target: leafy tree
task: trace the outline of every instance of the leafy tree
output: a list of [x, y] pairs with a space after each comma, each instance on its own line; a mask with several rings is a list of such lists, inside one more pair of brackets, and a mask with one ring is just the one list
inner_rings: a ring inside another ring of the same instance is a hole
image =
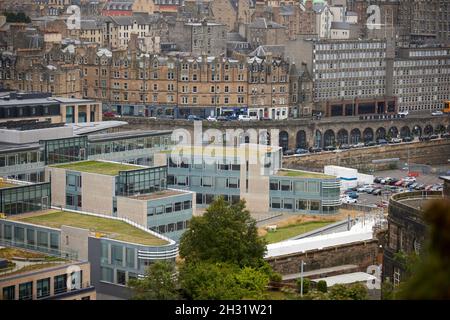
[[138, 300], [174, 300], [179, 298], [176, 282], [174, 278], [175, 269], [174, 264], [168, 261], [157, 261], [148, 268], [146, 272], [146, 276], [144, 279], [134, 280], [130, 280], [128, 284], [133, 290], [135, 293], [133, 299]]
[[263, 257], [266, 251], [266, 243], [264, 239], [258, 237], [256, 222], [250, 215], [249, 211], [245, 207], [245, 202], [242, 200], [236, 204], [231, 205], [224, 201], [223, 198], [218, 198], [209, 206], [203, 216], [199, 217], [193, 217], [190, 222], [190, 228], [183, 235], [180, 240], [180, 256], [185, 259], [187, 263], [196, 261], [227, 262], [236, 264], [241, 267], [245, 266], [260, 267], [263, 263]]
[[186, 296], [191, 299], [200, 300], [207, 300], [211, 299], [216, 300], [232, 300], [246, 298], [261, 298], [270, 278], [263, 272], [250, 267], [245, 267], [241, 269], [236, 265], [231, 263], [221, 262], [216, 263], [212, 262], [197, 262], [184, 264], [180, 271], [180, 284]]
[[326, 281], [322, 280], [320, 280], [319, 282], [318, 280], [317, 286], [317, 290], [324, 293], [327, 293], [328, 290]]
[[6, 17], [6, 21], [10, 23], [30, 23], [31, 21], [31, 19], [23, 12], [18, 12], [17, 14], [13, 12], [4, 12], [4, 14]]
[[424, 249], [423, 257], [417, 262], [409, 279], [400, 284], [398, 297], [402, 299], [450, 299], [450, 279], [449, 275], [450, 265], [450, 200], [440, 200], [432, 203], [424, 213], [424, 220], [429, 226], [428, 238], [429, 240]]
[[[303, 278], [303, 295], [308, 294], [309, 290], [311, 286], [311, 282], [310, 279], [306, 278]], [[299, 292], [301, 292], [301, 280], [299, 277], [296, 282], [298, 289]]]

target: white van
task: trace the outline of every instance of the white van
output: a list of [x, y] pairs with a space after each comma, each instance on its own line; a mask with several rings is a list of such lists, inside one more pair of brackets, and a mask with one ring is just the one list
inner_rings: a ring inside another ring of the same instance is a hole
[[247, 115], [239, 115], [238, 118], [239, 121], [249, 121], [251, 120], [249, 116]]

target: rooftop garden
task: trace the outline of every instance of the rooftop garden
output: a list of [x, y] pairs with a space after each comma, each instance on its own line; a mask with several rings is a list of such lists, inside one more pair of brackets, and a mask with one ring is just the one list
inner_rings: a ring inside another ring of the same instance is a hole
[[144, 245], [157, 246], [167, 244], [167, 241], [164, 240], [135, 227], [125, 222], [108, 218], [99, 217], [82, 214], [63, 211], [52, 211], [42, 214], [37, 214], [21, 218], [15, 218], [23, 222], [45, 226], [55, 228], [59, 228], [63, 225], [80, 228], [87, 229], [94, 233], [98, 233], [102, 236], [111, 239], [140, 244]]
[[94, 173], [114, 176], [118, 175], [120, 171], [126, 171], [139, 169], [140, 167], [138, 166], [126, 164], [110, 162], [96, 161], [91, 160], [89, 161], [85, 161], [68, 163], [64, 164], [52, 165], [51, 167], [61, 168], [69, 170], [84, 172]]
[[12, 187], [14, 187], [18, 185], [14, 184], [0, 180], [0, 189]]
[[288, 170], [284, 169], [277, 172], [278, 177], [279, 176], [294, 177], [308, 178], [327, 179], [332, 179], [337, 177], [329, 175], [328, 175], [321, 173], [309, 172], [305, 171], [293, 170]]

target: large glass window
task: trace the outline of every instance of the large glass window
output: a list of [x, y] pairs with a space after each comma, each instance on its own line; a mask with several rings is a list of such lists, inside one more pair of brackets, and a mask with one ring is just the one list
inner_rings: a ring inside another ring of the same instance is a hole
[[63, 274], [54, 277], [54, 292], [55, 294], [59, 294], [67, 291], [67, 274]]
[[101, 263], [104, 264], [109, 264], [109, 251], [108, 244], [102, 242], [101, 245]]
[[48, 247], [48, 233], [43, 231], [38, 231], [37, 234], [37, 242], [38, 246], [43, 247]]
[[19, 300], [30, 300], [32, 299], [33, 289], [33, 282], [30, 281], [30, 282], [20, 284], [19, 287]]
[[24, 228], [15, 226], [14, 230], [14, 234], [15, 242], [18, 243], [24, 243], [25, 239], [25, 233]]
[[126, 266], [131, 268], [135, 268], [135, 249], [131, 248], [126, 248]]
[[58, 249], [59, 247], [59, 235], [55, 233], [50, 233], [50, 247], [53, 249]]
[[37, 292], [37, 298], [42, 298], [46, 297], [50, 295], [50, 278], [46, 278], [46, 279], [37, 280], [36, 284]]
[[297, 200], [297, 209], [300, 210], [306, 210], [307, 208], [307, 201], [303, 200]]
[[101, 280], [104, 281], [112, 283], [114, 282], [113, 269], [111, 268], [105, 267], [101, 267]]
[[31, 229], [27, 229], [27, 244], [32, 245], [36, 244], [35, 243], [35, 230]]
[[122, 266], [123, 264], [123, 247], [121, 246], [115, 245], [111, 245], [111, 260], [113, 265], [117, 265]]
[[15, 287], [14, 285], [12, 286], [4, 287], [2, 291], [3, 291], [3, 300], [15, 300]]
[[116, 273], [117, 279], [117, 283], [122, 285], [126, 285], [126, 272], [122, 270], [117, 270], [117, 275]]
[[320, 202], [318, 201], [311, 201], [310, 204], [310, 210], [313, 211], [319, 211], [320, 209]]

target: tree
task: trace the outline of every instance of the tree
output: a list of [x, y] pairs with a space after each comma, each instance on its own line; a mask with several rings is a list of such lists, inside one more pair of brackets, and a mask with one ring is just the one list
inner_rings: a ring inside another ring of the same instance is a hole
[[[309, 290], [311, 286], [311, 282], [310, 279], [306, 278], [303, 278], [303, 293], [304, 295], [308, 294]], [[298, 288], [299, 292], [301, 291], [301, 278], [298, 278], [296, 283]]]
[[212, 262], [207, 261], [203, 262], [188, 263], [183, 265], [180, 271], [180, 284], [187, 298], [198, 300], [231, 300], [247, 298], [253, 299], [257, 299], [262, 297], [269, 280], [268, 275], [261, 271], [250, 267], [239, 268], [237, 265], [225, 262]]
[[174, 278], [175, 270], [174, 263], [167, 261], [157, 261], [148, 268], [146, 272], [146, 277], [143, 279], [129, 281], [128, 286], [132, 288], [135, 293], [133, 299], [138, 300], [173, 300], [179, 298], [176, 282]]
[[322, 280], [320, 280], [319, 282], [318, 280], [317, 286], [317, 290], [323, 293], [327, 293], [328, 289], [327, 291], [327, 285], [326, 281]]
[[424, 249], [425, 250], [418, 262], [413, 266], [413, 270], [410, 277], [405, 282], [400, 284], [398, 291], [398, 297], [402, 299], [450, 299], [450, 279], [449, 275], [450, 265], [450, 200], [440, 200], [432, 203], [424, 213], [424, 221], [429, 225], [428, 237], [428, 241]]
[[236, 204], [231, 205], [224, 201], [223, 198], [218, 198], [209, 206], [203, 216], [199, 217], [193, 217], [190, 222], [190, 227], [182, 236], [180, 240], [180, 256], [185, 259], [187, 263], [196, 261], [227, 262], [236, 264], [241, 267], [246, 266], [258, 267], [262, 265], [264, 255], [266, 251], [266, 243], [264, 239], [258, 237], [256, 222], [250, 215], [249, 211], [245, 207], [245, 201], [240, 201]]

